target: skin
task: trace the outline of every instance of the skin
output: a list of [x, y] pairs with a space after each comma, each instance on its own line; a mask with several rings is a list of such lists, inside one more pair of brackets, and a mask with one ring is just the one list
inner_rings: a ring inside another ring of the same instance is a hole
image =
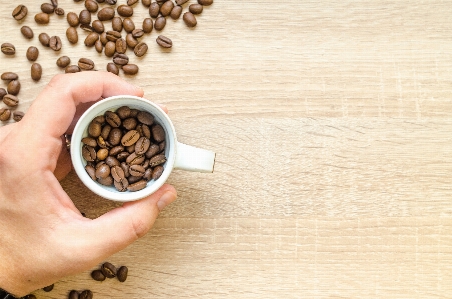
[[138, 201], [126, 203], [93, 220], [83, 217], [58, 182], [71, 171], [71, 159], [61, 136], [72, 129], [78, 117], [94, 102], [101, 98], [122, 94], [143, 96], [143, 90], [128, 83], [117, 76], [107, 72], [83, 72], [55, 76], [33, 102], [24, 117], [20, 122], [1, 127], [0, 134], [0, 287], [19, 298], [35, 290], [52, 284], [64, 277], [91, 269], [107, 259], [111, 255], [123, 249], [148, 232], [162, 209], [176, 199], [177, 193], [171, 185], [165, 184], [155, 193], [148, 197]]

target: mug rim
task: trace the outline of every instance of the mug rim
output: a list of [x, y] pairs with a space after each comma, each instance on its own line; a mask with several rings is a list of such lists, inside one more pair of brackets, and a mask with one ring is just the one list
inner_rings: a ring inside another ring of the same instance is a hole
[[[173, 169], [175, 161], [177, 148], [177, 140], [174, 126], [168, 115], [163, 110], [160, 106], [144, 98], [130, 95], [116, 95], [101, 100], [95, 103], [91, 106], [81, 115], [74, 128], [71, 139], [71, 144], [70, 153], [74, 169], [80, 179], [86, 187], [96, 194], [104, 198], [115, 201], [125, 202], [138, 200], [148, 196], [156, 191], [165, 183]], [[165, 156], [168, 158], [164, 165], [165, 169], [161, 176], [155, 181], [149, 181], [146, 187], [138, 191], [130, 191], [120, 192], [116, 190], [114, 186], [105, 186], [91, 179], [85, 169], [87, 162], [83, 159], [81, 150], [82, 146], [81, 140], [87, 133], [87, 129], [90, 122], [97, 116], [102, 114], [106, 111], [121, 107], [122, 106], [135, 106], [141, 106], [137, 109], [145, 110], [153, 115], [157, 122], [164, 127], [166, 136], [166, 143]]]

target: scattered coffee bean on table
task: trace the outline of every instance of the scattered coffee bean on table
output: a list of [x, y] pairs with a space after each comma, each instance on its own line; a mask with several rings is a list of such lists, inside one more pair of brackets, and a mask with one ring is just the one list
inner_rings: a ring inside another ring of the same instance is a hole
[[73, 44], [76, 44], [78, 41], [78, 35], [77, 31], [75, 27], [68, 27], [66, 31], [66, 36], [69, 42]]
[[1, 51], [6, 55], [14, 55], [15, 53], [15, 48], [13, 44], [9, 43], [4, 43], [2, 44], [1, 45]]
[[60, 51], [62, 47], [62, 43], [60, 38], [57, 36], [51, 36], [49, 42], [49, 47], [54, 51]]
[[91, 276], [94, 280], [99, 281], [103, 281], [107, 278], [106, 277], [101, 270], [95, 270], [91, 272]]
[[114, 265], [108, 262], [104, 262], [101, 267], [101, 271], [105, 277], [110, 278], [112, 278], [116, 276], [117, 269], [116, 268]]
[[127, 64], [122, 66], [122, 71], [123, 69], [124, 74], [129, 75], [136, 75], [138, 73], [139, 69], [139, 67], [135, 64]]
[[17, 95], [20, 91], [20, 89], [21, 85], [19, 80], [13, 80], [9, 82], [7, 86], [7, 92], [12, 95]]
[[172, 47], [172, 43], [171, 39], [168, 38], [162, 35], [159, 35], [156, 40], [157, 44], [164, 48], [170, 48]]
[[34, 35], [33, 30], [28, 26], [22, 26], [21, 29], [20, 29], [23, 36], [28, 39], [32, 39]]
[[3, 97], [3, 101], [7, 106], [12, 107], [16, 107], [18, 105], [19, 101], [19, 100], [16, 96], [9, 94], [8, 94]]
[[85, 290], [81, 292], [79, 296], [79, 299], [92, 299], [93, 297], [93, 292], [90, 290]]
[[188, 28], [189, 27], [195, 27], [197, 25], [197, 21], [195, 16], [190, 12], [186, 12], [185, 14], [184, 12], [183, 19], [184, 21]]
[[48, 24], [50, 19], [49, 15], [43, 12], [42, 12], [35, 15], [34, 19], [37, 24]]
[[65, 12], [63, 8], [58, 7], [56, 8], [55, 9], [55, 14], [60, 16], [64, 16]]
[[42, 75], [42, 68], [40, 64], [38, 63], [33, 63], [31, 66], [31, 78], [35, 81], [39, 81], [41, 79]]
[[199, 4], [191, 4], [189, 7], [189, 11], [193, 14], [201, 14], [203, 10], [203, 5]]
[[154, 24], [154, 28], [158, 31], [164, 30], [162, 29], [165, 27], [166, 23], [166, 18], [162, 16], [159, 16], [156, 20]]
[[38, 48], [34, 47], [35, 46], [31, 46], [27, 49], [26, 56], [29, 61], [36, 61], [39, 55], [39, 51]]
[[117, 279], [121, 282], [125, 282], [127, 278], [128, 272], [128, 268], [126, 266], [122, 266], [118, 269], [117, 274]]
[[38, 37], [39, 40], [42, 45], [46, 47], [49, 47], [50, 40], [50, 36], [46, 33], [40, 33]]
[[44, 13], [48, 14], [52, 14], [54, 12], [55, 8], [51, 3], [42, 3], [41, 6], [41, 11]]
[[116, 75], [119, 75], [119, 68], [113, 63], [111, 62], [107, 64], [107, 71], [112, 73]]
[[7, 108], [0, 108], [0, 121], [5, 121], [9, 120], [11, 115], [11, 111]]
[[17, 74], [13, 72], [5, 72], [3, 73], [2, 73], [0, 77], [1, 79], [6, 81], [17, 80], [19, 78]]
[[76, 65], [70, 65], [65, 68], [65, 73], [74, 73], [79, 72], [81, 71], [79, 67]]
[[170, 14], [170, 17], [175, 20], [178, 19], [179, 19], [183, 9], [182, 8], [180, 5], [176, 5], [178, 6], [175, 6], [172, 10]]
[[68, 24], [72, 27], [77, 27], [79, 24], [79, 18], [77, 14], [73, 12], [69, 12], [66, 17]]
[[79, 299], [79, 292], [75, 290], [72, 290], [69, 292], [68, 299]]
[[65, 68], [69, 65], [71, 61], [69, 57], [67, 56], [62, 56], [58, 58], [56, 62], [57, 66], [61, 68]]
[[0, 88], [0, 100], [3, 100], [3, 98], [7, 93], [7, 92], [4, 88]]
[[50, 284], [52, 285], [47, 286], [43, 288], [42, 288], [45, 292], [49, 292], [53, 290], [54, 286], [54, 284]]
[[28, 11], [27, 7], [23, 5], [19, 5], [13, 10], [12, 15], [13, 16], [15, 20], [22, 20], [27, 15]]
[[21, 121], [25, 114], [24, 112], [20, 111], [14, 111], [13, 113], [13, 117], [14, 121], [18, 122]]
[[213, 0], [198, 0], [198, 3], [204, 6], [208, 6], [212, 4], [213, 4]]

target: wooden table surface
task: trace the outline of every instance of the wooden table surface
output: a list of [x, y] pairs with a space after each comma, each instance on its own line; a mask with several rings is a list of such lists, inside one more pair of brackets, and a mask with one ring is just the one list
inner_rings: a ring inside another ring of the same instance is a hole
[[[125, 79], [144, 88], [146, 98], [167, 105], [180, 141], [215, 151], [217, 156], [214, 174], [174, 171], [168, 181], [178, 189], [178, 200], [162, 212], [150, 233], [108, 260], [116, 265], [128, 265], [130, 276], [124, 284], [111, 279], [100, 283], [92, 280], [88, 271], [59, 281], [52, 292], [35, 291], [38, 298], [65, 298], [70, 289], [92, 289], [95, 298], [430, 298], [452, 298], [452, 186], [452, 26], [452, 4], [448, 1], [261, 1], [217, 0], [198, 17], [198, 27], [189, 30], [182, 21], [169, 19], [162, 33], [173, 40], [174, 46], [170, 51], [161, 50], [154, 41], [159, 33], [154, 31], [143, 39], [149, 46], [148, 54], [139, 59], [131, 54], [131, 61], [140, 64], [140, 74]], [[59, 70], [54, 63], [59, 56], [68, 55], [74, 63], [83, 56], [94, 60], [99, 70], [104, 70], [109, 59], [82, 44], [87, 33], [78, 28], [80, 43], [71, 46], [65, 36], [66, 18], [52, 15], [49, 25], [37, 25], [32, 17], [40, 11], [40, 1], [21, 0], [30, 9], [27, 18], [19, 23], [10, 16], [18, 2], [1, 2], [0, 41], [14, 43], [18, 52], [13, 58], [0, 54], [1, 71], [16, 71], [22, 84], [19, 109], [25, 112], [35, 97]], [[119, 205], [94, 195], [82, 185], [74, 172], [61, 183], [77, 206], [92, 219]], [[25, 51], [32, 44], [40, 50], [39, 62], [44, 68], [43, 78], [37, 83], [30, 79], [30, 64], [25, 57]], [[42, 32], [62, 37], [63, 49], [57, 53], [40, 45], [36, 36]], [[66, 12], [83, 10], [83, 2], [59, 1]], [[133, 19], [138, 24], [148, 13], [140, 1], [135, 7]], [[23, 25], [31, 26], [36, 35], [27, 41], [18, 30]]]

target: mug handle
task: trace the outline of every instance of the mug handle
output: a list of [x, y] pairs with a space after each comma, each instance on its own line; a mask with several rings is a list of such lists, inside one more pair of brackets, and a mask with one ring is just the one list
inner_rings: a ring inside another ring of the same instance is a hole
[[174, 167], [176, 169], [198, 172], [208, 172], [212, 173], [214, 169], [215, 159], [216, 154], [214, 152], [204, 149], [199, 148], [192, 146], [179, 142], [177, 144], [176, 157]]

